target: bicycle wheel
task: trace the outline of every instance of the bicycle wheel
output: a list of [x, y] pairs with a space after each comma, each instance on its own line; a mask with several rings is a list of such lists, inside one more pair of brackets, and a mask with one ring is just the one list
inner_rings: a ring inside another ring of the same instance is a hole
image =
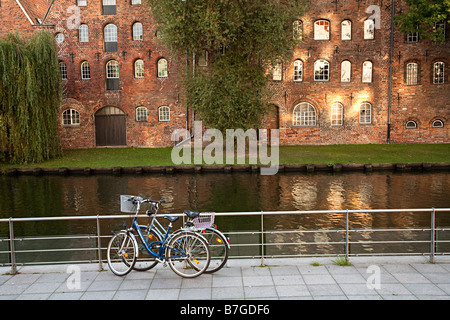
[[212, 228], [207, 228], [202, 231], [202, 235], [207, 241], [209, 246], [211, 257], [209, 266], [205, 273], [213, 273], [218, 271], [224, 266], [227, 261], [229, 254], [229, 250], [228, 241], [223, 234]]
[[166, 250], [166, 258], [171, 269], [177, 274], [182, 277], [189, 278], [194, 278], [199, 276], [208, 268], [210, 260], [210, 253], [208, 245], [205, 239], [200, 235], [190, 232], [181, 232], [183, 233], [176, 234], [170, 241]]
[[136, 262], [136, 258], [137, 250], [136, 243], [132, 237], [126, 232], [122, 231], [114, 235], [110, 241], [107, 248], [107, 257], [108, 265], [111, 271], [115, 274], [119, 276], [123, 276], [129, 273], [133, 268]]
[[[148, 253], [148, 252], [141, 240], [139, 236], [138, 246], [139, 255], [133, 269], [137, 271], [147, 271], [151, 269], [156, 266], [158, 262], [155, 257]], [[160, 236], [153, 230], [149, 230], [148, 226], [140, 226], [140, 230], [142, 233], [148, 245], [156, 241], [161, 241]], [[150, 247], [155, 254], [158, 254], [160, 245], [158, 244], [154, 244]]]

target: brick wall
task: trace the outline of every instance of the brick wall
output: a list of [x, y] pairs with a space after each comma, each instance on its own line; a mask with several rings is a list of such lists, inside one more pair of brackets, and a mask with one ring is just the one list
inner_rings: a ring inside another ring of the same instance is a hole
[[[79, 42], [79, 29], [70, 29], [67, 24], [74, 12], [67, 12], [67, 4], [60, 0], [55, 3], [46, 23], [54, 25], [53, 29], [55, 33], [64, 33], [65, 41], [58, 45], [59, 59], [67, 65], [68, 80], [63, 81], [65, 100], [61, 107], [61, 113], [65, 110], [73, 108], [80, 113], [80, 124], [73, 126], [61, 125], [60, 130], [64, 148], [88, 148], [95, 147], [95, 112], [106, 106], [118, 107], [126, 113], [126, 136], [127, 146], [142, 147], [156, 147], [174, 145], [170, 140], [173, 130], [185, 127], [185, 108], [180, 104], [177, 64], [170, 56], [168, 51], [160, 44], [156, 36], [156, 30], [144, 5], [131, 5], [129, 1], [118, 1], [115, 15], [102, 15], [102, 0], [91, 0], [86, 7], [80, 7], [81, 24], [87, 24], [89, 29], [89, 42]], [[111, 60], [119, 62], [120, 90], [110, 92], [106, 88], [106, 63]], [[104, 52], [104, 27], [111, 23], [117, 26], [118, 48], [117, 52]], [[157, 78], [157, 62], [161, 57], [168, 60], [169, 76], [165, 78]], [[134, 41], [132, 37], [132, 26], [136, 21], [143, 24], [143, 40]], [[162, 106], [169, 106], [171, 113], [169, 122], [159, 122], [158, 108]], [[135, 78], [134, 64], [137, 59], [143, 60], [145, 71], [144, 78]], [[140, 122], [136, 121], [136, 107], [146, 107], [148, 111], [147, 121]], [[85, 61], [89, 62], [91, 79], [81, 80], [81, 64]]]
[[[388, 139], [388, 119], [390, 110], [391, 122], [390, 143], [428, 143], [449, 142], [450, 104], [449, 66], [450, 48], [449, 29], [447, 25], [447, 42], [438, 45], [431, 41], [421, 39], [417, 42], [408, 43], [404, 34], [395, 29], [392, 65], [392, 94], [389, 102], [391, 1], [373, 0], [339, 1], [315, 1], [308, 12], [300, 18], [302, 22], [302, 41], [298, 43], [291, 59], [282, 63], [282, 81], [271, 81], [270, 86], [274, 93], [273, 103], [276, 107], [267, 116], [265, 127], [280, 129], [280, 142], [284, 145], [315, 144], [350, 144], [386, 143]], [[117, 1], [116, 15], [102, 15], [102, 0], [89, 0], [87, 7], [80, 7], [81, 23], [89, 26], [89, 43], [79, 42], [79, 31], [70, 27], [74, 11], [68, 11], [67, 1], [56, 0], [45, 23], [52, 32], [64, 34], [65, 40], [58, 45], [59, 59], [66, 64], [68, 79], [63, 81], [64, 101], [60, 109], [60, 131], [64, 148], [90, 148], [96, 146], [95, 114], [105, 106], [113, 106], [121, 109], [126, 115], [126, 145], [140, 147], [172, 146], [170, 139], [173, 130], [186, 127], [186, 110], [180, 100], [181, 91], [179, 73], [184, 67], [184, 61], [179, 62], [172, 59], [168, 50], [162, 46], [156, 36], [157, 32], [146, 5], [131, 5], [131, 1]], [[13, 0], [2, 0], [0, 35], [12, 30], [18, 30], [25, 35], [33, 33], [34, 29]], [[106, 91], [106, 63], [111, 60], [119, 62], [120, 78], [120, 91]], [[364, 39], [364, 22], [373, 14], [365, 11], [371, 5], [379, 6], [381, 17], [372, 39]], [[104, 52], [104, 27], [111, 22], [118, 27], [118, 52]], [[294, 119], [295, 107], [306, 103], [313, 108], [315, 116], [311, 126], [303, 126]], [[329, 79], [325, 81], [314, 81], [314, 63], [321, 59], [329, 63]], [[318, 19], [328, 22], [329, 40], [314, 40], [314, 24]], [[438, 61], [445, 62], [445, 80], [443, 84], [433, 84], [433, 64]], [[80, 124], [67, 126], [62, 124], [62, 113], [70, 108], [76, 110], [80, 116]], [[406, 84], [406, 65], [414, 61], [418, 66], [418, 83], [413, 85]], [[343, 114], [342, 123], [333, 126], [331, 110], [335, 103], [342, 105]], [[360, 124], [360, 108], [363, 103], [368, 103], [372, 106], [369, 124]], [[168, 59], [168, 78], [157, 78], [157, 63], [160, 58]], [[341, 82], [341, 64], [344, 60], [351, 63], [351, 82]], [[143, 24], [143, 40], [136, 41], [132, 40], [132, 26], [136, 21]], [[145, 67], [144, 79], [134, 78], [134, 63], [138, 59], [143, 59]], [[373, 64], [372, 81], [363, 84], [363, 64], [368, 61]], [[341, 23], [345, 20], [351, 21], [351, 40], [342, 40], [341, 35], [342, 30]], [[170, 122], [161, 122], [158, 118], [159, 106], [170, 106]], [[302, 81], [294, 81], [294, 62], [297, 58], [303, 62]], [[136, 121], [136, 107], [145, 106], [148, 111], [147, 121], [141, 122]], [[81, 64], [84, 60], [89, 62], [91, 78], [87, 80], [81, 80]], [[406, 9], [406, 0], [396, 0], [397, 14]], [[434, 120], [442, 120], [444, 128], [431, 128]], [[414, 129], [406, 129], [407, 121], [414, 121], [418, 126]]]

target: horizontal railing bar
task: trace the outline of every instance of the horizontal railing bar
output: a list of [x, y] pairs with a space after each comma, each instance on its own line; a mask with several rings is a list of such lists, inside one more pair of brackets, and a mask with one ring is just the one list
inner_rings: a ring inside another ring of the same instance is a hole
[[[237, 212], [215, 213], [216, 216], [259, 216], [262, 214], [269, 215], [316, 214], [325, 214], [340, 213], [344, 214], [349, 213], [394, 213], [417, 212], [430, 213], [434, 208], [429, 208], [427, 209], [379, 209], [357, 210], [323, 210], [301, 211], [270, 211], [248, 212]], [[14, 218], [0, 219], [0, 222], [11, 222], [41, 221], [72, 220], [82, 219], [84, 220], [107, 219], [121, 219], [134, 217], [134, 214], [129, 214], [125, 215], [109, 215], [87, 216], [76, 216], [54, 217], [40, 217]], [[434, 212], [450, 212], [450, 208], [435, 208]], [[171, 216], [178, 217], [184, 216], [184, 214], [170, 214]], [[148, 215], [139, 215], [138, 218], [148, 218]]]

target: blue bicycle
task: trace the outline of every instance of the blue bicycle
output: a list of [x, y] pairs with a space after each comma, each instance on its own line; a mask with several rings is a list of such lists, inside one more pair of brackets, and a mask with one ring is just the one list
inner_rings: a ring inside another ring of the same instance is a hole
[[[163, 200], [157, 201], [131, 196], [121, 196], [121, 211], [126, 212], [136, 212], [131, 228], [116, 233], [109, 242], [107, 250], [107, 259], [110, 270], [115, 274], [119, 276], [123, 276], [129, 273], [135, 265], [139, 255], [138, 243], [134, 234], [136, 232], [146, 252], [158, 262], [167, 263], [174, 272], [180, 276], [187, 278], [194, 278], [199, 276], [208, 269], [210, 261], [210, 252], [208, 244], [204, 237], [188, 230], [182, 230], [170, 237], [170, 232], [172, 228], [172, 223], [178, 220], [178, 217], [164, 216], [170, 222], [163, 239], [150, 242], [146, 241], [137, 222], [137, 218], [141, 205], [145, 203], [150, 203], [154, 206], [158, 207]], [[156, 214], [152, 219], [156, 221]], [[152, 212], [148, 210], [148, 214]]]

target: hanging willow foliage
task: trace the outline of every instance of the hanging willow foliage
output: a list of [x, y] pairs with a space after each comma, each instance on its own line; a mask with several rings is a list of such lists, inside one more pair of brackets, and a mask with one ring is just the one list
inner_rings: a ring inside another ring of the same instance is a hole
[[59, 140], [57, 121], [58, 115], [58, 108], [61, 103], [61, 79], [55, 41], [53, 35], [47, 31], [39, 31], [30, 39], [26, 40], [17, 35], [11, 34], [0, 40], [0, 161], [8, 161], [12, 163], [29, 163], [40, 162], [58, 156], [61, 152]]

